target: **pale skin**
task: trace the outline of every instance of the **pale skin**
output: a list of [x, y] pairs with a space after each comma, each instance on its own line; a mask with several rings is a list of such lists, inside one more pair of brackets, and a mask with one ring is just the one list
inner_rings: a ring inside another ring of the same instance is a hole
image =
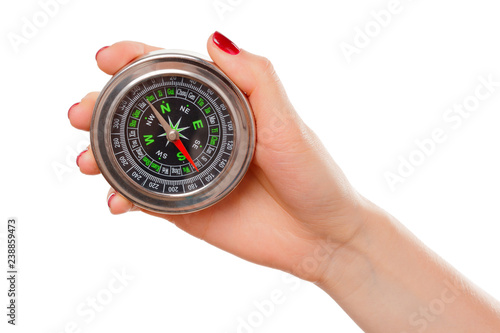
[[[307, 127], [294, 110], [270, 62], [266, 59], [243, 50], [235, 56], [220, 50], [210, 37], [207, 44], [208, 53], [214, 62], [247, 94], [255, 116], [257, 132], [257, 143], [254, 160], [247, 174], [239, 186], [224, 200], [206, 210], [184, 215], [162, 215], [140, 209], [111, 188], [108, 194], [111, 214], [119, 214], [138, 210], [163, 218], [196, 237], [249, 261], [288, 272], [302, 279], [315, 283], [332, 297], [365, 332], [500, 332], [500, 305], [496, 300], [469, 281], [412, 235], [400, 222], [359, 194], [351, 185], [311, 129]], [[112, 75], [135, 58], [158, 48], [135, 42], [119, 42], [100, 52], [97, 57], [97, 64], [103, 72]], [[94, 106], [98, 92], [87, 94], [69, 113], [71, 124], [76, 128], [88, 131]], [[84, 174], [95, 175], [100, 173], [90, 149], [79, 157], [79, 167]], [[313, 168], [315, 173], [305, 172]]]

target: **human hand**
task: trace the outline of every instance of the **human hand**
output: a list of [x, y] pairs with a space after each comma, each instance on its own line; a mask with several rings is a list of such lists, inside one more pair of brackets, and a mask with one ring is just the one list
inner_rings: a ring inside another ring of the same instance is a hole
[[[257, 137], [255, 156], [246, 176], [235, 190], [218, 204], [201, 211], [184, 215], [167, 215], [150, 212], [136, 207], [112, 188], [108, 194], [108, 204], [113, 215], [137, 210], [169, 220], [185, 231], [241, 258], [263, 265], [289, 272], [303, 279], [320, 283], [328, 264], [336, 249], [344, 246], [354, 237], [363, 224], [369, 203], [354, 190], [314, 133], [302, 121], [292, 106], [272, 65], [267, 59], [239, 49], [222, 35], [216, 33], [208, 39], [207, 47], [210, 57], [248, 97], [255, 116]], [[120, 42], [98, 52], [96, 58], [99, 68], [112, 76], [134, 59], [158, 48], [135, 42]], [[89, 93], [79, 104], [72, 107], [68, 115], [72, 125], [76, 128], [89, 131], [94, 105], [99, 93]], [[100, 174], [91, 149], [80, 154], [77, 163], [83, 173], [91, 175]], [[312, 269], [304, 269], [304, 260], [313, 256], [320, 243], [326, 240], [331, 248], [326, 257]]]

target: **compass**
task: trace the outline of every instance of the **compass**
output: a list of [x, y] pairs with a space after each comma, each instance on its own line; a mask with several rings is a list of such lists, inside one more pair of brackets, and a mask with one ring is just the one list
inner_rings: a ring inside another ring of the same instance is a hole
[[255, 148], [255, 128], [251, 109], [246, 97], [226, 75], [212, 63], [193, 53], [182, 51], [169, 51], [163, 50], [150, 53], [134, 61], [112, 77], [97, 99], [91, 125], [91, 145], [97, 163], [104, 177], [115, 190], [139, 207], [159, 213], [180, 214], [201, 210], [215, 204], [226, 196], [239, 184], [249, 167]]

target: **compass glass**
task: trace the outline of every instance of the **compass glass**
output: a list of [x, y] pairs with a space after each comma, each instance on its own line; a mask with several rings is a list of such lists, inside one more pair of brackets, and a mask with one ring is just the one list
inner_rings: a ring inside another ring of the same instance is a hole
[[[159, 75], [144, 80], [132, 86], [118, 102], [111, 120], [110, 140], [115, 159], [122, 171], [138, 186], [148, 191], [170, 195], [191, 193], [205, 187], [218, 178], [230, 160], [234, 143], [233, 120], [223, 99], [205, 84], [195, 79], [179, 75]], [[177, 131], [178, 139], [185, 148], [184, 154], [179, 148], [178, 144], [167, 138], [168, 131], [160, 122], [158, 115], [162, 116], [172, 130]]]
[[159, 213], [180, 214], [195, 212], [211, 206], [223, 199], [241, 182], [251, 163], [255, 147], [255, 126], [250, 105], [244, 93], [214, 64], [193, 53], [176, 50], [159, 50], [140, 57], [115, 74], [101, 92], [95, 104], [90, 131], [92, 151], [100, 171], [112, 188], [139, 207]]

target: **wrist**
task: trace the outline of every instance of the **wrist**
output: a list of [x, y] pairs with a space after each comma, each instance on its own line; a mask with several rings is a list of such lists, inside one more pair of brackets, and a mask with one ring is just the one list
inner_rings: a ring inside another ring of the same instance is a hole
[[361, 220], [358, 227], [349, 240], [341, 245], [335, 248], [329, 261], [325, 265], [323, 273], [316, 284], [335, 299], [343, 299], [349, 296], [365, 284], [374, 275], [374, 265], [382, 255], [381, 254], [383, 245], [389, 244], [391, 239], [397, 231], [398, 222], [388, 213], [368, 200], [364, 198], [360, 206]]
[[[499, 324], [497, 302], [471, 284], [457, 271], [429, 249], [391, 215], [367, 201], [366, 218], [362, 226], [350, 241], [335, 251], [327, 268], [317, 284], [335, 300], [365, 332], [392, 332], [421, 331], [438, 332], [449, 331], [451, 327], [460, 327], [464, 332], [477, 331], [485, 332]], [[440, 303], [439, 320], [434, 305]]]

